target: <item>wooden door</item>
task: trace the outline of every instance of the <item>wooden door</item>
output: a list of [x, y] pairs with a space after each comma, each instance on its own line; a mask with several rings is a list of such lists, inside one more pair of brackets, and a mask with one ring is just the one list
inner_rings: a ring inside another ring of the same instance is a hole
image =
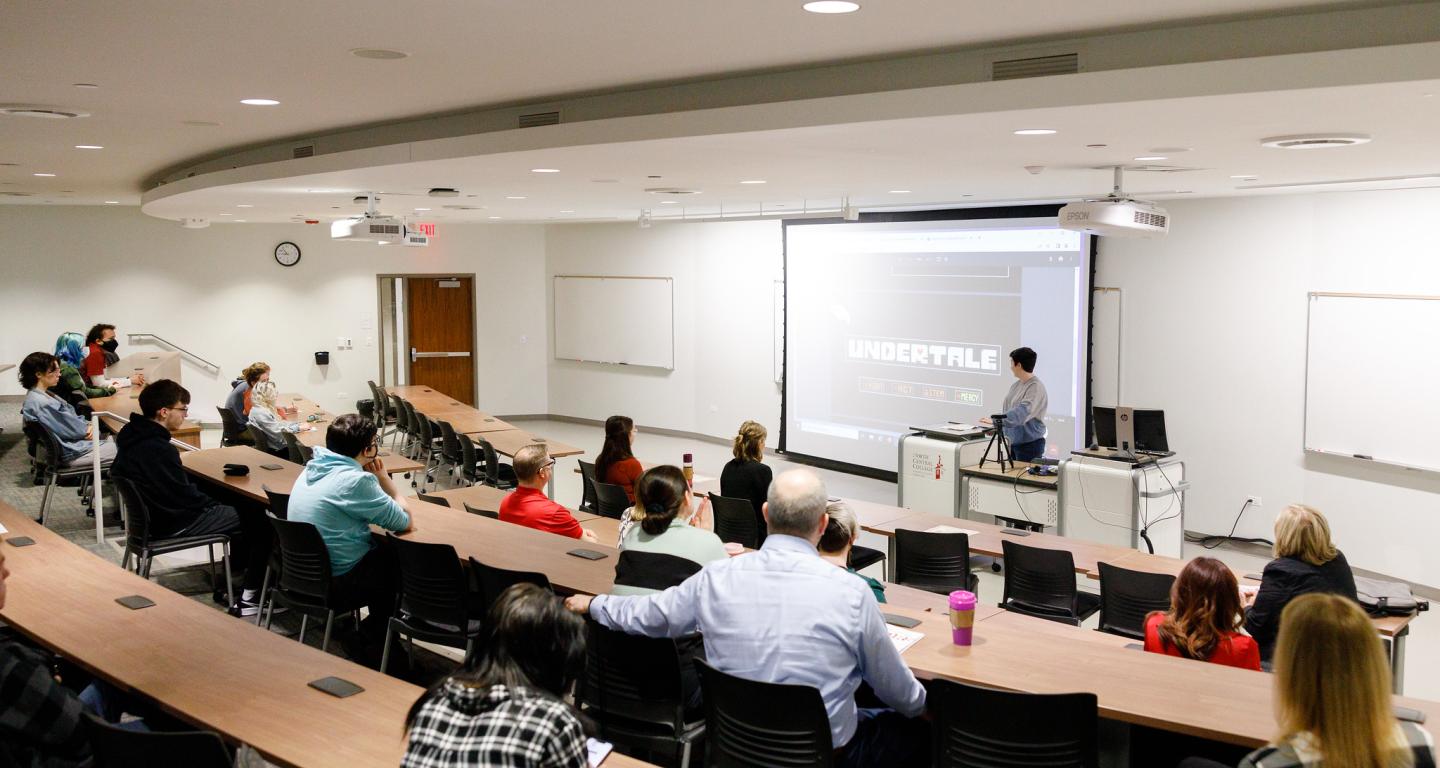
[[463, 403], [475, 405], [474, 328], [473, 277], [407, 277], [405, 281], [407, 310], [409, 375], [409, 384], [427, 386], [451, 396]]

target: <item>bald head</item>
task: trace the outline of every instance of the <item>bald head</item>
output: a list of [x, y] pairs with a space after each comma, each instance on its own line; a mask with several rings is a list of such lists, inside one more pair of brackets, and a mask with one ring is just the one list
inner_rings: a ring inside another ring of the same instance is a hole
[[825, 514], [828, 500], [824, 484], [815, 473], [807, 469], [794, 469], [782, 473], [774, 478], [768, 493], [766, 511], [769, 533], [791, 535], [807, 539], [813, 542], [819, 540], [821, 521]]

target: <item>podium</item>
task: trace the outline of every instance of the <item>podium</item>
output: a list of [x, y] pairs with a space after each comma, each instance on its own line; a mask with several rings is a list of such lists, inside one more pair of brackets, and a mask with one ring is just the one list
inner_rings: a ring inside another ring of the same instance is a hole
[[979, 463], [985, 449], [986, 437], [981, 430], [955, 428], [957, 425], [944, 424], [910, 428], [915, 431], [902, 437], [900, 442], [897, 472], [897, 506], [960, 518], [962, 509], [961, 498], [960, 468]]
[[[181, 378], [180, 353], [171, 351], [134, 353], [126, 356], [107, 368], [106, 376], [110, 378], [127, 378], [138, 373], [144, 376], [147, 383], [169, 378], [179, 383]], [[89, 404], [93, 410], [112, 413], [123, 419], [139, 410], [138, 398], [143, 386], [131, 386], [117, 390], [116, 394], [110, 396], [90, 399]], [[192, 446], [197, 449], [201, 447], [201, 424], [196, 420], [188, 420], [172, 432], [172, 437]], [[118, 433], [125, 423], [114, 417], [100, 416], [102, 420], [111, 431]]]
[[1060, 484], [1063, 509], [1061, 532], [1063, 536], [1147, 551], [1152, 544], [1155, 554], [1182, 559], [1184, 536], [1184, 494], [1189, 485], [1184, 462], [1174, 457], [1134, 461], [1092, 452], [1076, 452], [1062, 465]]
[[172, 351], [134, 353], [126, 356], [107, 368], [106, 375], [110, 378], [128, 378], [138, 373], [144, 376], [147, 382], [170, 379], [180, 383], [181, 377], [180, 353]]

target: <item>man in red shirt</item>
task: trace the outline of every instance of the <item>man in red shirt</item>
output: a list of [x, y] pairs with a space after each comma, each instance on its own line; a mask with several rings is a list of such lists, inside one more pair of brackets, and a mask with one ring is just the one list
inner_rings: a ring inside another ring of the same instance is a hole
[[500, 520], [548, 532], [597, 543], [598, 539], [592, 531], [582, 528], [569, 510], [548, 498], [543, 490], [554, 470], [555, 460], [551, 458], [543, 445], [527, 445], [517, 451], [512, 460], [519, 487], [502, 499], [498, 514]]

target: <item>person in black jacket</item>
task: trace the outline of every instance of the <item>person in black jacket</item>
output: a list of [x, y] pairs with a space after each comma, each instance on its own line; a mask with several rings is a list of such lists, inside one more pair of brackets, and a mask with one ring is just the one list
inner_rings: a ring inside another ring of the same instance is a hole
[[178, 449], [171, 442], [171, 430], [182, 425], [188, 411], [190, 393], [174, 381], [167, 379], [148, 384], [138, 398], [143, 413], [134, 415], [116, 438], [118, 452], [111, 472], [133, 482], [144, 499], [150, 514], [152, 539], [223, 533], [231, 537], [232, 556], [247, 563], [242, 594], [237, 607], [240, 616], [253, 616], [259, 611], [255, 595], [261, 584], [271, 548], [272, 534], [261, 509], [246, 509], [243, 514], [234, 507], [216, 501], [203, 492], [190, 480], [181, 463]]
[[751, 502], [756, 516], [759, 535], [759, 544], [763, 544], [767, 531], [767, 523], [762, 512], [772, 480], [772, 469], [763, 463], [763, 457], [767, 432], [764, 426], [752, 420], [747, 420], [741, 426], [733, 442], [732, 454], [734, 458], [724, 466], [721, 476], [721, 496], [745, 499]]
[[1334, 593], [1358, 602], [1353, 574], [1343, 554], [1333, 545], [1327, 520], [1317, 509], [1303, 505], [1291, 505], [1281, 512], [1275, 523], [1274, 559], [1264, 569], [1261, 585], [1255, 593], [1246, 596], [1245, 630], [1259, 643], [1262, 661], [1268, 663], [1274, 651], [1283, 609], [1295, 598], [1308, 593]]

